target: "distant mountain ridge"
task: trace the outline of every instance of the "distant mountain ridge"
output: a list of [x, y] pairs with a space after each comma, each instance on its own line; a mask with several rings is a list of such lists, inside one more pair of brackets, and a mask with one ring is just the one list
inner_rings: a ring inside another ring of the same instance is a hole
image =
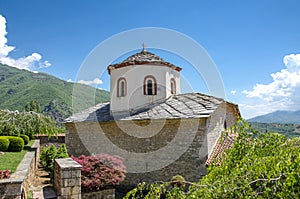
[[[18, 110], [20, 111], [24, 110], [25, 105], [29, 103], [30, 101], [35, 100], [39, 102], [44, 113], [50, 116], [57, 121], [61, 121], [72, 114], [73, 111], [79, 111], [89, 106], [93, 103], [95, 104], [109, 100], [109, 92], [91, 87], [86, 85], [67, 82], [45, 73], [34, 73], [26, 70], [22, 70], [12, 67], [6, 65], [0, 64], [0, 109]], [[72, 110], [72, 100], [75, 96], [76, 101], [81, 103], [77, 110]], [[90, 94], [95, 95], [95, 99], [93, 102], [87, 100]], [[73, 92], [74, 85], [76, 86], [78, 92]]]
[[291, 124], [300, 124], [300, 110], [296, 111], [277, 111], [267, 114], [255, 117], [248, 120], [250, 122], [270, 123], [274, 123]]

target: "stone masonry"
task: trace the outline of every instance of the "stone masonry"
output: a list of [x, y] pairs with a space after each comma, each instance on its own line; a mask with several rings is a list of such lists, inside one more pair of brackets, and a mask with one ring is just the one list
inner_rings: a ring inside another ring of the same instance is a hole
[[118, 114], [115, 119], [109, 112], [109, 104], [105, 103], [92, 107], [81, 113], [76, 114], [69, 118], [65, 123], [66, 129], [66, 145], [69, 153], [75, 156], [105, 153], [112, 155], [117, 155], [124, 158], [124, 163], [128, 170], [125, 181], [121, 184], [126, 188], [130, 188], [140, 182], [169, 181], [173, 176], [178, 174], [183, 176], [186, 180], [196, 182], [206, 174], [206, 169], [205, 162], [213, 149], [222, 131], [235, 123], [240, 115], [237, 105], [230, 103], [218, 98], [197, 93], [176, 95], [166, 100], [123, 116]]
[[81, 168], [83, 167], [71, 158], [66, 158], [64, 159], [55, 159], [54, 183], [54, 187], [56, 191], [57, 197], [59, 199], [65, 199], [69, 198], [76, 199], [81, 199]]
[[[132, 160], [125, 159], [124, 164], [128, 167], [129, 164], [140, 165], [140, 166], [151, 167], [152, 164], [156, 164], [173, 158], [173, 162], [165, 167], [154, 171], [142, 173], [126, 173], [126, 179], [122, 185], [130, 187], [135, 185], [139, 182], [149, 182], [170, 180], [175, 175], [179, 174], [184, 176], [186, 180], [195, 181], [201, 178], [206, 172], [205, 162], [208, 154], [206, 132], [206, 119], [177, 119], [162, 121], [151, 121], [158, 124], [164, 122], [163, 128], [154, 136], [149, 138], [143, 139], [131, 136], [123, 132], [119, 127], [116, 122], [84, 123], [77, 123], [75, 128], [75, 124], [67, 124], [66, 143], [69, 153], [76, 156], [83, 154], [88, 155], [105, 152], [102, 146], [106, 147], [106, 144], [101, 142], [97, 135], [101, 133], [96, 131], [100, 126], [105, 136], [109, 139], [112, 144], [117, 146], [121, 149], [135, 153], [149, 153], [154, 152], [168, 145], [180, 130], [183, 136], [192, 136], [193, 138], [189, 143], [179, 142], [174, 149], [173, 147], [174, 152], [170, 151], [170, 154], [161, 154], [155, 158], [152, 159], [144, 157]], [[189, 145], [180, 156], [176, 159], [171, 156], [176, 155], [178, 148], [186, 146], [184, 145]], [[136, 125], [140, 126], [145, 125], [150, 121], [135, 121]], [[127, 123], [127, 129], [132, 128], [132, 124], [125, 121], [124, 120], [122, 126], [126, 128]], [[115, 154], [113, 151], [109, 154], [122, 156], [122, 154]], [[80, 132], [76, 131], [78, 128]]]

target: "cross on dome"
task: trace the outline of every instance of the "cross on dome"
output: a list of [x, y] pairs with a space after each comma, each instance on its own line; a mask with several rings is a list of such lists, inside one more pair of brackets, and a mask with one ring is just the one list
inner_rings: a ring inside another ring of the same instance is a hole
[[143, 41], [142, 48], [143, 46], [142, 52], [145, 52], [146, 50], [146, 45]]

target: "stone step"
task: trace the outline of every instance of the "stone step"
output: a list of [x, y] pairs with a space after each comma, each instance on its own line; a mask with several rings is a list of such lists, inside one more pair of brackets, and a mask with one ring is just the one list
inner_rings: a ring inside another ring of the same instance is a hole
[[54, 187], [44, 187], [43, 189], [43, 193], [44, 199], [53, 199], [57, 198], [56, 193], [53, 188]]
[[33, 199], [43, 199], [44, 198], [43, 195], [43, 191], [41, 190], [32, 190], [33, 195]]
[[32, 188], [33, 198], [34, 199], [53, 199], [57, 198], [55, 191], [54, 191], [53, 187], [42, 187], [44, 188], [39, 187], [37, 188]]

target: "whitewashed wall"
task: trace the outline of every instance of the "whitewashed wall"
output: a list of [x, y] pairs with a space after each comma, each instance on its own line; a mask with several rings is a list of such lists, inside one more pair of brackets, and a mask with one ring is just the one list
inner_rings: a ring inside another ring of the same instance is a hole
[[[171, 78], [174, 78], [176, 82], [176, 93], [180, 93], [180, 73], [177, 71], [169, 67], [161, 65], [133, 65], [131, 66], [124, 67], [117, 69], [111, 70], [110, 85], [110, 99], [111, 99], [110, 103], [111, 107], [110, 108], [112, 112], [128, 111], [129, 110], [138, 108], [152, 103], [159, 100], [165, 99], [171, 95], [171, 88], [170, 82]], [[144, 95], [143, 89], [144, 79], [147, 75], [155, 76], [157, 83], [157, 95]], [[117, 80], [122, 77], [125, 78], [127, 83], [127, 95], [123, 97], [117, 97]]]

